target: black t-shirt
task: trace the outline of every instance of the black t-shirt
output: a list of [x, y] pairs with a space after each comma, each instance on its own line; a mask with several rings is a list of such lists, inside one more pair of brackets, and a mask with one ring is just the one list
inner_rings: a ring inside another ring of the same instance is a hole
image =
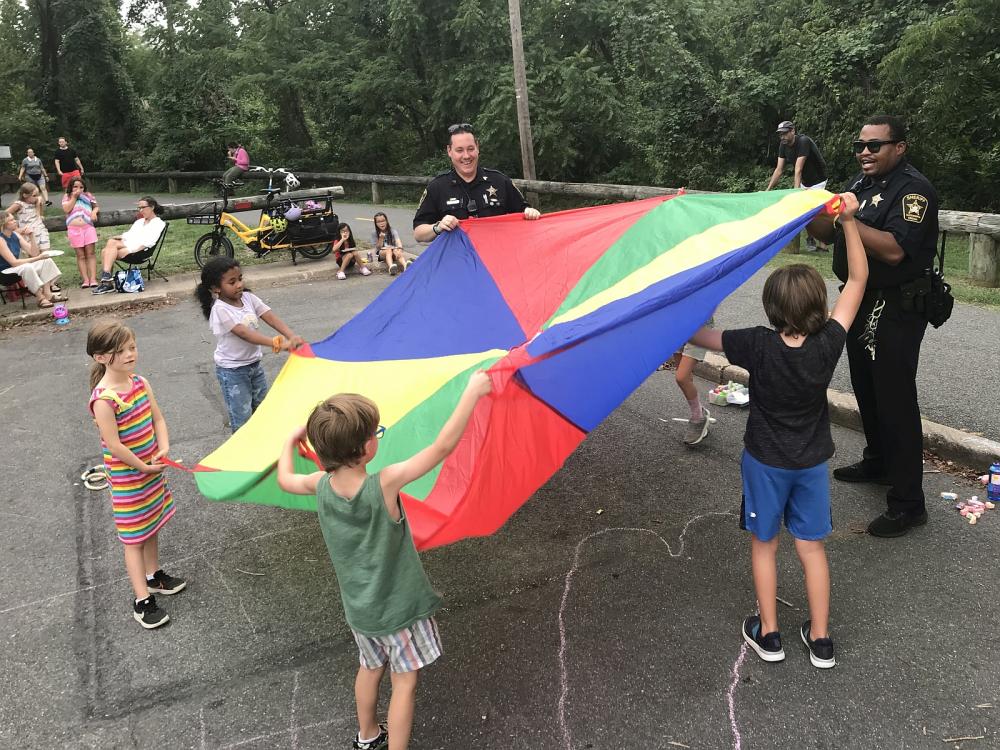
[[522, 212], [529, 204], [507, 176], [498, 171], [480, 167], [472, 182], [467, 183], [452, 169], [435, 177], [424, 192], [413, 221], [413, 228], [423, 224], [434, 224], [448, 214], [460, 219], [468, 219], [471, 215], [479, 218]]
[[786, 146], [784, 142], [779, 143], [778, 158], [783, 158], [794, 167], [797, 157], [805, 156], [806, 160], [803, 166], [802, 177], [802, 185], [807, 186], [815, 185], [826, 180], [826, 164], [818, 148], [812, 139], [805, 135], [797, 134], [792, 146]]
[[55, 153], [55, 160], [58, 165], [61, 172], [69, 172], [77, 170], [76, 160], [79, 154], [73, 149], [68, 147], [64, 149], [58, 149]]
[[829, 420], [827, 389], [846, 340], [846, 330], [831, 318], [820, 331], [807, 337], [799, 349], [787, 346], [776, 331], [762, 326], [724, 331], [722, 337], [724, 353], [730, 362], [749, 371], [750, 412], [744, 437], [745, 449], [757, 460], [769, 466], [788, 469], [801, 469], [815, 466], [830, 458], [834, 452]]
[[[868, 289], [880, 289], [893, 288], [919, 277], [932, 266], [939, 231], [938, 220], [938, 199], [935, 189], [925, 177], [904, 159], [888, 174], [875, 178], [858, 175], [845, 188], [856, 195], [860, 206], [855, 218], [870, 227], [891, 233], [906, 255], [899, 264], [892, 266], [869, 255], [869, 270]], [[841, 281], [846, 281], [848, 274], [845, 240], [842, 229], [838, 226], [834, 240], [833, 271]]]

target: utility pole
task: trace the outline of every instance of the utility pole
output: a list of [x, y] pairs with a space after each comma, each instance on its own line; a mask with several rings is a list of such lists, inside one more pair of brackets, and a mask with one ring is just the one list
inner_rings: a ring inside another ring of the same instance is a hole
[[[523, 172], [524, 179], [535, 181], [536, 177], [528, 98], [520, 7], [520, 0], [508, 0], [513, 58], [514, 78]], [[533, 205], [537, 205], [537, 196], [529, 195], [529, 200]]]

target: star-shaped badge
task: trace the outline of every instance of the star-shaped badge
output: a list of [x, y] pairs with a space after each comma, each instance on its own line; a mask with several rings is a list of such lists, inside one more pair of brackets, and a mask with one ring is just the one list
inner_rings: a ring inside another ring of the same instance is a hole
[[497, 189], [493, 186], [490, 186], [487, 192], [490, 197], [495, 197], [497, 193]]
[[903, 198], [903, 218], [907, 221], [918, 223], [922, 222], [928, 206], [928, 200], [925, 196], [918, 194], [909, 194]]
[[884, 199], [880, 193], [872, 197], [871, 202], [873, 206], [878, 207], [879, 203]]

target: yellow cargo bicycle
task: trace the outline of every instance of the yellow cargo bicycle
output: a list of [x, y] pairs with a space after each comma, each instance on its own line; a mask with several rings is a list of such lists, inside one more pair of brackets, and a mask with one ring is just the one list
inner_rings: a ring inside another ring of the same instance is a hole
[[[333, 207], [333, 197], [327, 194], [299, 197], [295, 200], [279, 197], [286, 190], [294, 190], [300, 183], [293, 173], [284, 168], [252, 167], [250, 171], [266, 173], [268, 180], [267, 187], [260, 191], [268, 198], [255, 227], [246, 224], [230, 211], [231, 186], [220, 184], [222, 195], [222, 209], [210, 215], [187, 217], [187, 223], [194, 225], [212, 225], [213, 229], [195, 242], [194, 257], [200, 268], [211, 258], [219, 255], [235, 257], [235, 247], [227, 232], [232, 232], [256, 257], [263, 257], [274, 251], [291, 250], [294, 265], [297, 253], [311, 260], [318, 260], [330, 254], [333, 242], [339, 238], [339, 218]], [[235, 199], [231, 207], [235, 211], [250, 209], [250, 202]], [[275, 186], [275, 179], [281, 179], [279, 186]]]

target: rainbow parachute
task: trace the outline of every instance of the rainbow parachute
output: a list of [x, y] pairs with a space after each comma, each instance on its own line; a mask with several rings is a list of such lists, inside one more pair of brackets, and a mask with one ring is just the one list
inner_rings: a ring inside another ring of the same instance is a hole
[[[431, 442], [455, 406], [471, 372], [486, 368], [493, 379], [494, 393], [480, 402], [455, 452], [431, 473], [407, 486], [403, 498], [417, 548], [424, 549], [495, 531], [558, 469], [577, 445], [711, 315], [716, 305], [761, 267], [832, 200], [828, 192], [796, 190], [733, 195], [691, 194], [555, 213], [531, 223], [516, 215], [462, 222], [462, 230], [443, 234], [368, 307], [327, 338], [292, 354], [252, 419], [195, 468], [199, 490], [209, 499], [260, 503], [314, 511], [314, 498], [286, 494], [277, 487], [275, 465], [285, 440], [319, 401], [337, 392], [363, 392], [379, 405], [385, 433], [370, 471], [406, 458]], [[316, 464], [304, 455], [296, 457], [298, 472], [316, 471]]]

